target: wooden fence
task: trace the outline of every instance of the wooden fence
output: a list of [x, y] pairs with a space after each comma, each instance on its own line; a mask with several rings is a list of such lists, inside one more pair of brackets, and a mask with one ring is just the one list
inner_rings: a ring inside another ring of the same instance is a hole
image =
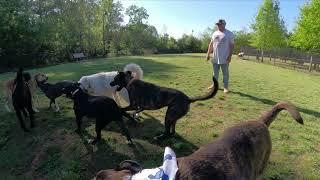
[[280, 63], [285, 65], [292, 66], [295, 68], [301, 68], [306, 69], [309, 71], [320, 71], [320, 55], [315, 53], [306, 53], [293, 48], [285, 48], [273, 51], [264, 51], [263, 54], [263, 61], [262, 59], [260, 50], [255, 49], [251, 47], [241, 47], [240, 50], [243, 54], [242, 59], [252, 59], [252, 57], [259, 62], [266, 61], [270, 60], [269, 61], [273, 62], [273, 64]]

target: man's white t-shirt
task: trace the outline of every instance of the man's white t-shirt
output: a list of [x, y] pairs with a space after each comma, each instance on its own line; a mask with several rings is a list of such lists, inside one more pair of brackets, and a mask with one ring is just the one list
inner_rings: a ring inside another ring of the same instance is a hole
[[234, 36], [232, 32], [226, 29], [222, 32], [218, 30], [213, 33], [211, 41], [213, 42], [213, 54], [212, 63], [221, 64], [225, 64], [227, 63], [227, 59], [229, 55], [230, 51], [230, 44], [234, 44]]

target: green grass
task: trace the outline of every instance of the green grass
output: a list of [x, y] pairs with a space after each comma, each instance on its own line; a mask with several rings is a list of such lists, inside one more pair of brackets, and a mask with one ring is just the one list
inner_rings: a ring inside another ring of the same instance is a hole
[[[142, 124], [137, 127], [130, 126], [130, 131], [134, 139], [135, 147], [130, 147], [125, 144], [125, 137], [121, 135], [119, 128], [113, 123], [102, 132], [102, 141], [95, 147], [88, 144], [88, 140], [95, 136], [93, 120], [85, 120], [84, 128], [85, 132], [81, 137], [72, 131], [76, 128], [72, 106], [72, 102], [64, 97], [58, 99], [61, 109], [61, 113], [55, 113], [48, 109], [49, 100], [39, 91], [41, 112], [36, 114], [36, 126], [31, 133], [24, 133], [20, 128], [14, 113], [8, 114], [0, 107], [0, 177], [7, 179], [87, 179], [92, 177], [97, 170], [111, 168], [121, 161], [127, 159], [132, 159], [141, 162], [146, 169], [159, 165], [162, 160], [162, 154], [166, 145], [171, 146], [176, 152], [179, 157], [189, 154], [202, 145], [210, 142], [219, 136], [223, 130], [239, 122], [255, 118], [279, 101], [290, 101], [299, 107], [305, 122], [303, 126], [293, 121], [287, 112], [280, 113], [277, 119], [270, 127], [273, 147], [269, 163], [261, 179], [317, 179], [320, 175], [320, 103], [319, 99], [320, 91], [320, 76], [312, 75], [269, 65], [256, 63], [233, 58], [230, 68], [230, 93], [225, 95], [221, 90], [214, 99], [193, 103], [188, 114], [177, 122], [177, 134], [175, 138], [165, 141], [159, 145], [152, 142], [152, 138], [164, 129], [163, 121], [165, 113], [165, 109], [154, 111], [145, 111], [142, 115]], [[190, 96], [200, 95], [206, 92], [206, 88], [210, 83], [212, 71], [211, 63], [206, 63], [203, 54], [186, 54], [182, 55], [163, 55], [140, 57], [126, 57], [102, 59], [77, 63], [66, 64], [31, 70], [32, 73], [43, 72], [49, 75], [49, 82], [56, 82], [62, 80], [77, 80], [83, 75], [104, 71], [121, 70], [126, 63], [133, 62], [139, 64], [144, 70], [144, 80], [160, 85], [178, 89]], [[0, 82], [13, 77], [12, 73], [0, 75]], [[3, 99], [1, 94], [1, 104], [3, 104]]]

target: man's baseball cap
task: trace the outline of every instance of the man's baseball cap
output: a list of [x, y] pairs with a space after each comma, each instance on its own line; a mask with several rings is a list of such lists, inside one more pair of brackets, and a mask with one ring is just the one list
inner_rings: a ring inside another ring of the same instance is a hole
[[219, 19], [215, 24], [217, 25], [224, 24], [225, 26], [226, 22], [224, 19]]

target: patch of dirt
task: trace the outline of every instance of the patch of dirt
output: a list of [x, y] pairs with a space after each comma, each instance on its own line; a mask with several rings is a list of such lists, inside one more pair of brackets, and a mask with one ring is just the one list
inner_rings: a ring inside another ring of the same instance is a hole
[[61, 130], [57, 130], [49, 137], [45, 143], [38, 147], [38, 148], [34, 154], [36, 154], [35, 155], [29, 166], [28, 170], [24, 174], [26, 179], [46, 179], [45, 177], [37, 175], [34, 173], [39, 166], [40, 166], [42, 162], [46, 161], [48, 158], [47, 149], [48, 147], [53, 145], [59, 147], [60, 153], [63, 154], [73, 142], [76, 138], [80, 138], [75, 135], [64, 132]]

